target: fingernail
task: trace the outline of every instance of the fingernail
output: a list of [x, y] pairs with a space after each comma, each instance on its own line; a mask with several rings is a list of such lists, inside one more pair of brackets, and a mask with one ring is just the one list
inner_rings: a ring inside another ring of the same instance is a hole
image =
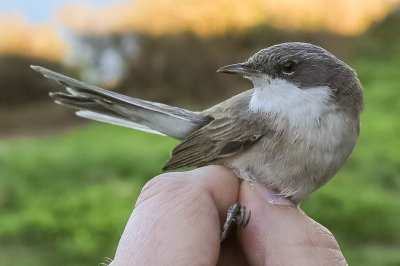
[[275, 191], [268, 188], [265, 185], [256, 183], [254, 186], [256, 191], [259, 195], [262, 198], [266, 201], [271, 204], [282, 205], [295, 206], [297, 205], [290, 200], [280, 195]]

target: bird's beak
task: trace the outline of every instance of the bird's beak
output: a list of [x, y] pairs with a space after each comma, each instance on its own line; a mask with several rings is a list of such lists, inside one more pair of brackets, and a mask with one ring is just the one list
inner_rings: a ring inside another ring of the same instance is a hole
[[239, 64], [234, 64], [222, 67], [217, 70], [217, 72], [223, 73], [240, 75], [249, 77], [262, 75], [262, 72], [258, 70], [255, 69], [248, 64], [246, 63], [237, 63]]

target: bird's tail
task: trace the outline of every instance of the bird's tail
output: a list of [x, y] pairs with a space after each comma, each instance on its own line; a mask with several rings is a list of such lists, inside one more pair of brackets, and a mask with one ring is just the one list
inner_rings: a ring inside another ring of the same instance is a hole
[[35, 70], [42, 74], [46, 77], [53, 80], [66, 87], [67, 92], [51, 92], [49, 95], [54, 99], [56, 103], [70, 107], [79, 110], [75, 113], [81, 117], [131, 128], [162, 135], [166, 135], [179, 140], [183, 139], [196, 130], [210, 122], [210, 118], [191, 111], [158, 103], [151, 102], [126, 96], [91, 85], [85, 83], [63, 75], [39, 66], [30, 66]]

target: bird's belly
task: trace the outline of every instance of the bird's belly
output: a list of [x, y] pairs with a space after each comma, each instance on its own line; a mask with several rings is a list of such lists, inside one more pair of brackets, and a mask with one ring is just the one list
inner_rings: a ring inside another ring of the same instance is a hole
[[245, 152], [228, 160], [225, 164], [234, 169], [241, 178], [247, 181], [263, 183], [269, 187], [277, 190], [282, 195], [286, 197], [291, 197], [295, 202], [299, 202], [310, 193], [324, 184], [337, 172], [347, 159], [354, 147], [358, 135], [352, 129], [338, 132], [334, 130], [322, 129], [318, 129], [314, 135], [308, 136], [306, 134], [298, 135], [298, 138], [291, 138], [289, 134], [286, 138], [282, 138], [282, 135], [261, 139], [262, 143], [258, 143]]

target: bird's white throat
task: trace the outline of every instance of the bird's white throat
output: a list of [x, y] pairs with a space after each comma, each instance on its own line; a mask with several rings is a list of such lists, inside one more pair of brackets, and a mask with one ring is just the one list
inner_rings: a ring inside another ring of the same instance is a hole
[[282, 115], [286, 117], [292, 124], [297, 124], [302, 121], [311, 119], [313, 120], [318, 119], [326, 110], [330, 108], [329, 100], [331, 96], [331, 91], [329, 87], [325, 86], [311, 87], [312, 88], [301, 89], [292, 83], [282, 79], [277, 78], [273, 79], [267, 76], [252, 78], [251, 79], [254, 85], [254, 92], [251, 99], [249, 107], [251, 111]]

